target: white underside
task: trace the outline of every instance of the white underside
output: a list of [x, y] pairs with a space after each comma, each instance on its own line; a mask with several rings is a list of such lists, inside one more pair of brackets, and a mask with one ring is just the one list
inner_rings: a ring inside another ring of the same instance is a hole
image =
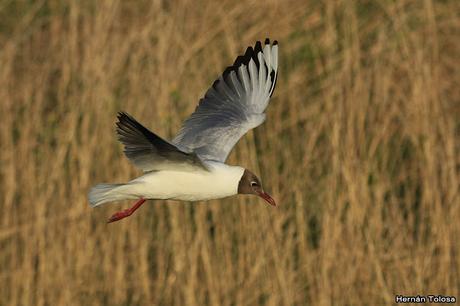
[[167, 199], [191, 201], [207, 200], [221, 198], [234, 195], [238, 193], [238, 185], [245, 169], [237, 166], [231, 166], [218, 162], [214, 162], [206, 161], [205, 164], [209, 170], [189, 171], [177, 171], [165, 170], [147, 173], [114, 190], [124, 195], [126, 199], [135, 198], [158, 199]]

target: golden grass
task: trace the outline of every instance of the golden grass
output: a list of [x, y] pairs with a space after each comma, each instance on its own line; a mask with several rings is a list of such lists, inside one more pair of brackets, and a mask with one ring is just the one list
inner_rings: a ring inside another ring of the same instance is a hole
[[[0, 183], [0, 305], [392, 305], [395, 294], [446, 294], [460, 297], [460, 205], [459, 194], [460, 68], [459, 1], [410, 0], [406, 1], [247, 1], [69, 1], [68, 5], [57, 1], [7, 1], [0, 3]], [[86, 197], [89, 187], [99, 182], [124, 182], [140, 174], [124, 157], [114, 133], [116, 111], [127, 111], [157, 133], [170, 140], [214, 79], [245, 47], [267, 36], [280, 42], [280, 76], [265, 124], [243, 138], [232, 153], [228, 163], [243, 165], [257, 173], [280, 205], [276, 210], [255, 198], [243, 196], [197, 204], [155, 201], [122, 222], [108, 225], [104, 221], [115, 211], [128, 206], [128, 202], [90, 209]]]

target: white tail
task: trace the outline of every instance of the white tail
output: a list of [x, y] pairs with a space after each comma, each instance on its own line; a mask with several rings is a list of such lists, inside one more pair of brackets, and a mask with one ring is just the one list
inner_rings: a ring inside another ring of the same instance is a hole
[[126, 184], [98, 184], [91, 189], [88, 195], [90, 206], [93, 207], [103, 204], [107, 202], [122, 200], [135, 198], [125, 193], [125, 189]]

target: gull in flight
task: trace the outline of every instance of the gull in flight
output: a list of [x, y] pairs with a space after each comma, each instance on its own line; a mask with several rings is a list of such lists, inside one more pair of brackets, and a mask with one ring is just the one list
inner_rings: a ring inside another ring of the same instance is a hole
[[254, 47], [248, 47], [244, 55], [238, 56], [232, 66], [227, 67], [220, 77], [214, 82], [189, 118], [185, 121], [177, 135], [170, 143], [149, 130], [128, 114], [119, 112], [116, 130], [120, 141], [124, 146], [124, 154], [134, 165], [144, 171], [144, 175], [122, 184], [98, 184], [89, 191], [89, 201], [92, 208], [108, 202], [132, 199], [137, 201], [131, 208], [117, 212], [107, 222], [114, 222], [129, 216], [148, 199], [164, 199], [186, 201], [198, 201], [222, 198], [238, 194], [251, 194], [259, 196], [271, 205], [277, 205], [271, 196], [265, 192], [258, 177], [253, 173], [244, 167], [227, 165], [225, 162], [230, 152], [239, 139], [247, 132], [263, 123], [266, 117], [264, 112], [273, 93], [277, 78], [278, 56], [278, 43], [266, 39], [263, 48], [261, 42], [257, 42]]

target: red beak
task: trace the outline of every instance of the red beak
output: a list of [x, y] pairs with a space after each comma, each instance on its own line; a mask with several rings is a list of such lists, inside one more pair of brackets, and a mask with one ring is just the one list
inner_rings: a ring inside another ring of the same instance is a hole
[[262, 198], [268, 203], [273, 206], [276, 206], [276, 203], [272, 197], [268, 194], [263, 191], [262, 192], [258, 192], [258, 195]]

